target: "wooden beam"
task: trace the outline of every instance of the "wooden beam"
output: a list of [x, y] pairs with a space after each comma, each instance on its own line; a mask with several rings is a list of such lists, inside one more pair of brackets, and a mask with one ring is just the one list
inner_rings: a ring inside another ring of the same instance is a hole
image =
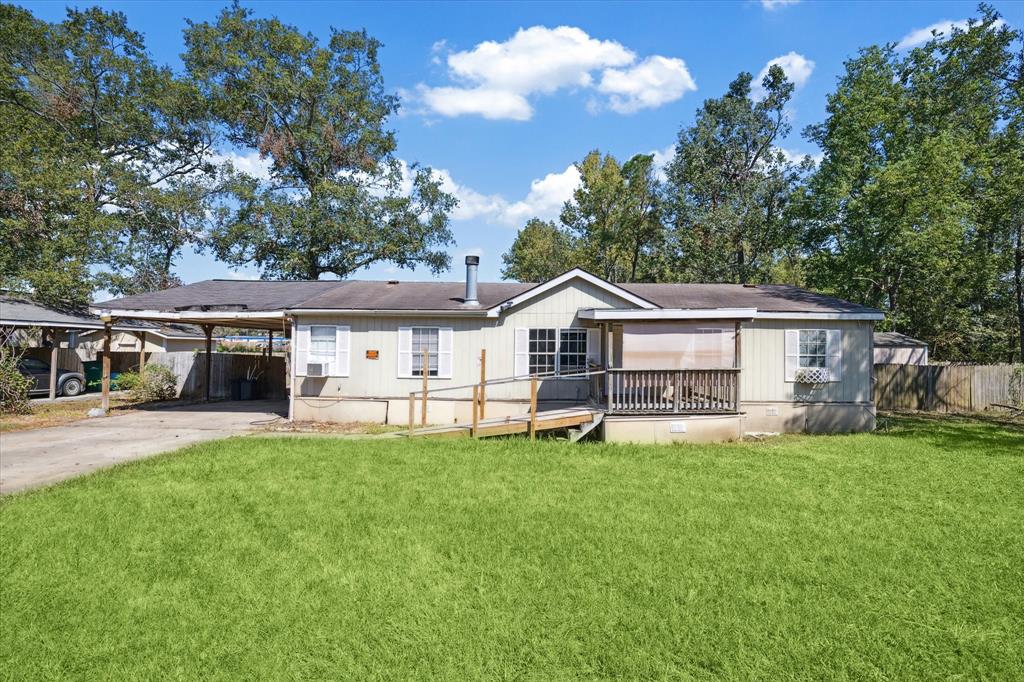
[[532, 375], [531, 378], [530, 415], [529, 428], [529, 435], [531, 440], [535, 440], [536, 436], [537, 418], [537, 404], [538, 382], [536, 375]]
[[475, 438], [478, 434], [479, 418], [480, 406], [479, 402], [480, 392], [482, 389], [482, 384], [480, 385], [474, 385], [473, 390], [472, 421], [471, 435]]
[[428, 381], [429, 375], [429, 350], [425, 347], [422, 352], [422, 389], [421, 422], [421, 426], [426, 426], [427, 420]]
[[110, 392], [110, 379], [111, 369], [110, 358], [112, 338], [112, 321], [104, 321], [102, 361], [102, 386], [101, 407], [104, 413], [109, 412]]
[[212, 364], [212, 337], [213, 325], [203, 325], [203, 329], [205, 336], [205, 402], [210, 402], [211, 398]]
[[50, 361], [49, 392], [49, 399], [55, 402], [57, 395], [57, 381], [58, 359], [58, 332], [56, 328], [50, 328], [49, 331], [51, 344]]
[[139, 372], [140, 376], [144, 372], [146, 356], [145, 355], [145, 348], [147, 333], [144, 331], [140, 333], [135, 333], [140, 342], [139, 357]]
[[486, 389], [486, 349], [482, 349], [480, 357], [480, 382], [479, 405], [479, 419], [485, 419]]
[[410, 436], [413, 432], [415, 419], [415, 392], [409, 392], [408, 429]]

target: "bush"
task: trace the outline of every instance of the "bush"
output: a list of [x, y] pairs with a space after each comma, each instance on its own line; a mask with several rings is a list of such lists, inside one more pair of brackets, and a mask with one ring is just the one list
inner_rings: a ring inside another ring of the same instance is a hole
[[0, 413], [9, 414], [22, 414], [30, 412], [29, 391], [32, 381], [29, 377], [22, 375], [18, 370], [18, 362], [21, 356], [11, 348], [5, 346], [0, 348]]
[[149, 402], [174, 399], [177, 395], [177, 377], [171, 369], [160, 365], [151, 365], [146, 367], [142, 373], [131, 371], [121, 373], [117, 380], [117, 389], [129, 391], [133, 401], [140, 402]]

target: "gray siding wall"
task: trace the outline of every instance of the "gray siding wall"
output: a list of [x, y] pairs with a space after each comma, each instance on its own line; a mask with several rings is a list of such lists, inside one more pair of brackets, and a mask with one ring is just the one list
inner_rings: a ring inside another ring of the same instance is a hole
[[[398, 378], [398, 328], [405, 326], [433, 326], [454, 328], [452, 379], [430, 378], [430, 389], [470, 384], [480, 380], [480, 349], [487, 350], [487, 375], [489, 379], [512, 376], [514, 372], [514, 330], [519, 327], [585, 327], [594, 323], [579, 320], [576, 314], [579, 308], [626, 307], [628, 303], [586, 282], [574, 280], [506, 312], [498, 318], [355, 316], [304, 315], [297, 318], [299, 324], [334, 324], [350, 326], [351, 366], [349, 377], [308, 378], [298, 377], [298, 395], [304, 397], [361, 397], [394, 398], [407, 397], [410, 391], [420, 390], [422, 382], [419, 378]], [[588, 393], [588, 383], [583, 380], [543, 381], [539, 392], [542, 399], [583, 399]], [[488, 388], [487, 399], [529, 399], [529, 381]], [[471, 388], [430, 394], [432, 398], [467, 398], [471, 396]], [[365, 357], [368, 350], [379, 350], [379, 360], [370, 360]]]
[[[741, 334], [741, 401], [794, 402], [870, 402], [871, 396], [873, 321], [762, 320], [744, 323]], [[819, 388], [811, 389], [803, 385], [785, 381], [785, 333], [786, 329], [836, 329], [842, 331], [842, 352], [843, 372], [841, 381], [829, 383]]]

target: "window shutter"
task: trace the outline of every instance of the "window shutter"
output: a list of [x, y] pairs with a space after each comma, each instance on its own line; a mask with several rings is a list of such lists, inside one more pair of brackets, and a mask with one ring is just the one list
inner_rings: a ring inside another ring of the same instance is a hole
[[799, 330], [787, 329], [785, 332], [785, 376], [784, 380], [787, 382], [795, 382], [797, 369], [799, 364]]
[[529, 373], [529, 329], [525, 328], [516, 328], [514, 338], [514, 376], [519, 377], [527, 376]]
[[350, 376], [350, 326], [336, 326], [336, 355], [334, 365], [332, 368], [332, 375], [337, 376], [346, 377]]
[[827, 364], [829, 372], [829, 382], [838, 382], [842, 380], [842, 330], [827, 330]]
[[295, 372], [297, 376], [306, 376], [307, 371], [308, 355], [310, 343], [310, 325], [306, 324], [300, 324], [296, 326], [295, 353]]
[[453, 328], [447, 327], [441, 327], [438, 331], [438, 378], [452, 378], [453, 370]]
[[400, 327], [398, 331], [398, 351], [397, 355], [398, 367], [397, 372], [399, 378], [408, 378], [412, 376], [412, 360], [411, 356], [412, 336], [412, 327]]
[[601, 366], [601, 330], [598, 328], [587, 328], [587, 355], [588, 363], [592, 364], [596, 366]]

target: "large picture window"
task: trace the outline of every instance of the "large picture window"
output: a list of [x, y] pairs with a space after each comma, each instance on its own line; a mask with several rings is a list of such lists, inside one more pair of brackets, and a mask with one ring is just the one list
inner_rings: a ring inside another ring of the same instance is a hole
[[423, 327], [412, 327], [411, 352], [412, 372], [414, 376], [422, 376], [423, 372], [424, 350], [427, 350], [428, 376], [437, 378], [439, 370], [439, 328]]
[[799, 345], [798, 368], [824, 368], [828, 366], [828, 342], [826, 330], [799, 330]]
[[528, 373], [541, 375], [550, 374], [565, 375], [585, 372], [588, 366], [588, 330], [579, 328], [530, 328], [528, 332]]

